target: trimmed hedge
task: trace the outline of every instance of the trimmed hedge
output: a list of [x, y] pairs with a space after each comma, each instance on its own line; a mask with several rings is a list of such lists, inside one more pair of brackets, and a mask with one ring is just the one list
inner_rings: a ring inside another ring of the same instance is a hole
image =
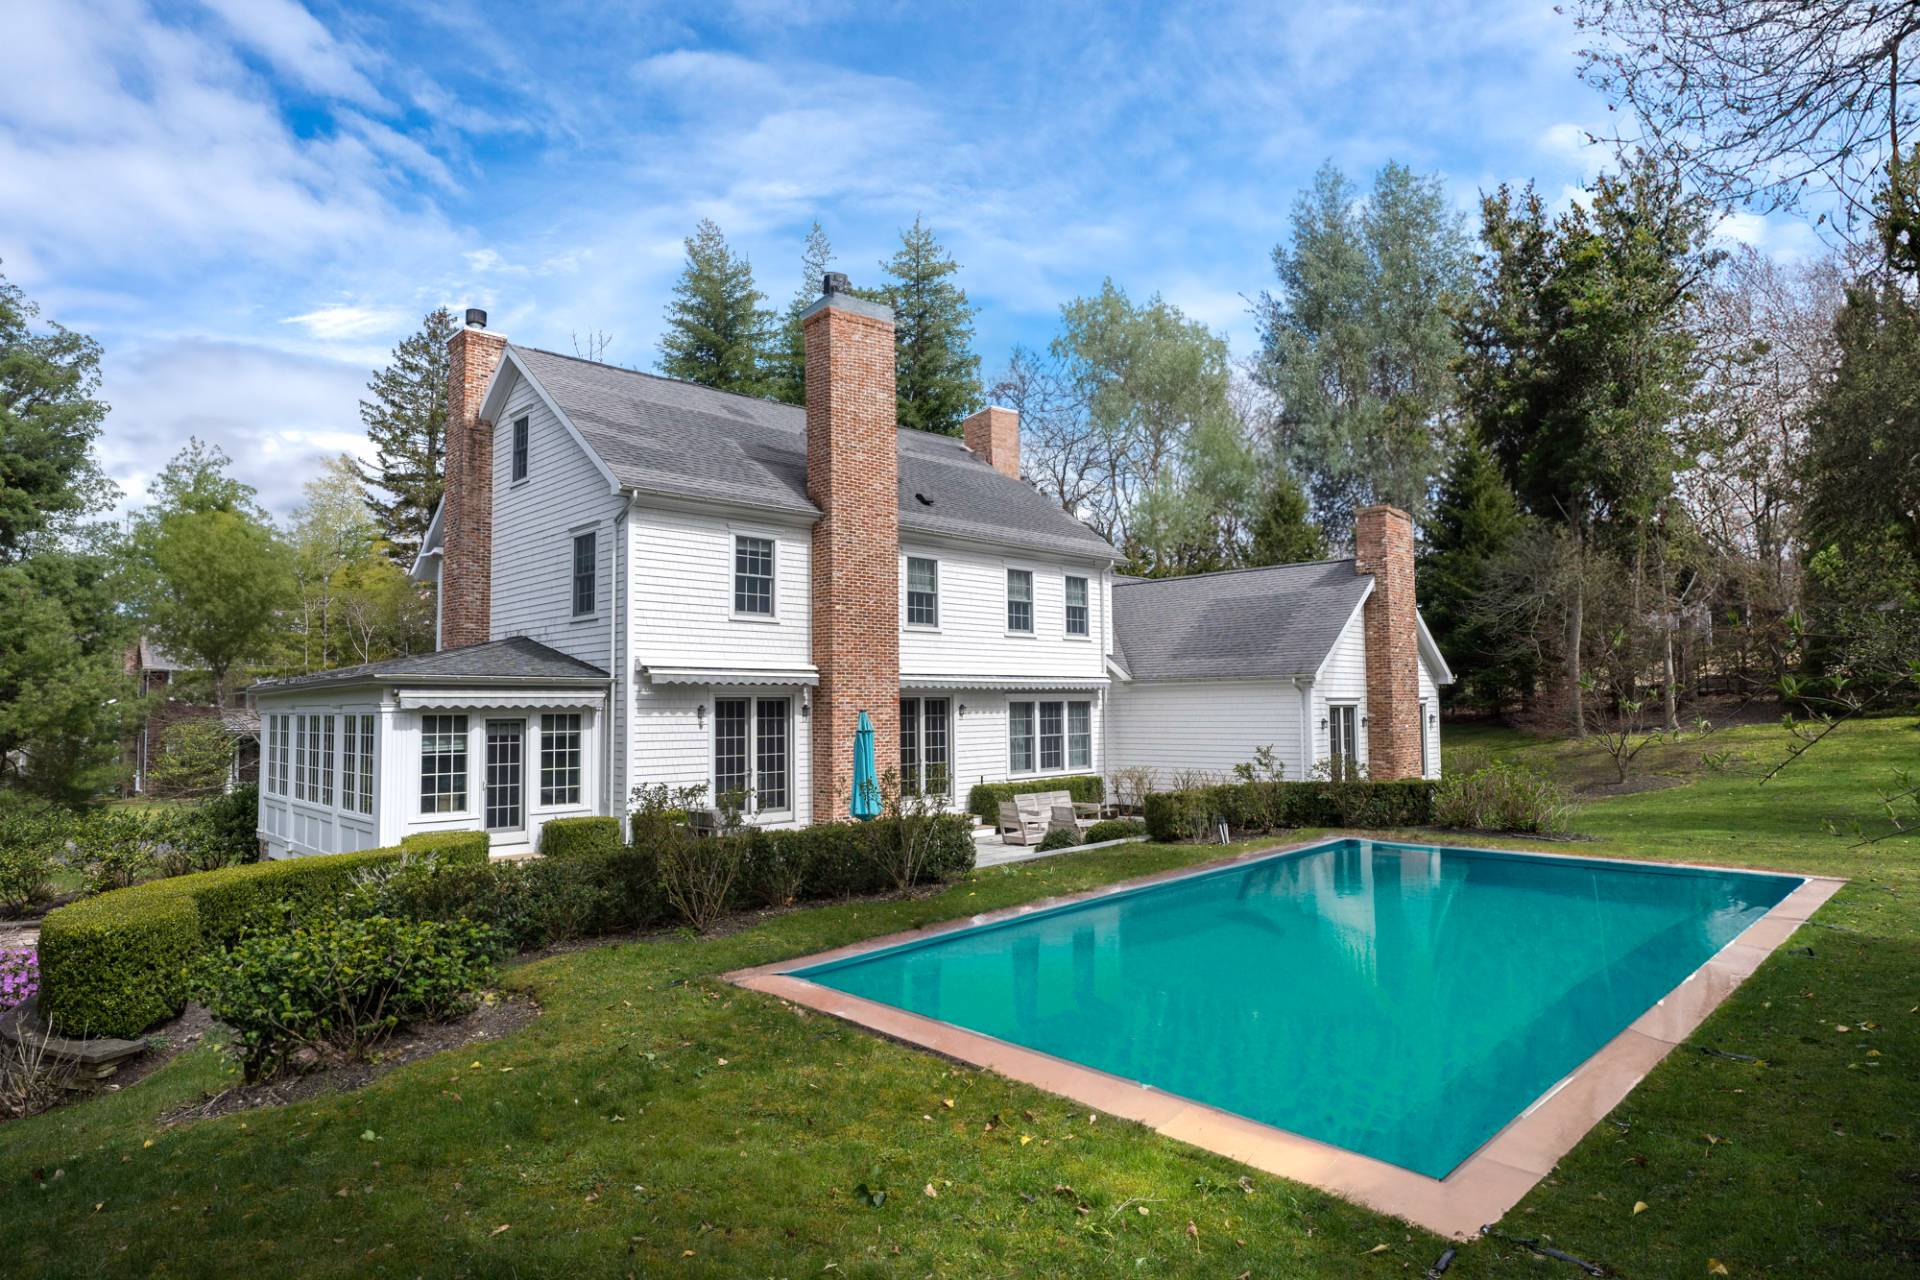
[[1105, 799], [1103, 778], [1096, 775], [1074, 775], [1062, 777], [1044, 777], [1012, 782], [975, 784], [968, 793], [967, 810], [984, 823], [995, 824], [999, 817], [999, 804], [1020, 795], [1066, 790], [1076, 802], [1099, 802]]
[[[753, 830], [734, 838], [746, 841], [745, 864], [734, 894], [742, 905], [781, 905], [784, 901], [844, 897], [884, 891], [896, 887], [886, 869], [887, 851], [900, 840], [900, 819], [880, 818], [867, 823], [843, 822], [790, 830]], [[926, 819], [933, 824], [933, 847], [922, 871], [925, 881], [953, 880], [973, 868], [976, 851], [969, 829], [959, 814], [948, 814]]]
[[1237, 832], [1256, 833], [1301, 826], [1365, 827], [1380, 828], [1425, 825], [1431, 822], [1436, 782], [1423, 779], [1362, 781], [1240, 782], [1176, 792], [1152, 792], [1146, 798], [1144, 812], [1148, 833], [1156, 841], [1204, 838], [1220, 820]]
[[539, 851], [548, 857], [571, 857], [586, 853], [607, 853], [622, 847], [622, 824], [620, 818], [609, 816], [582, 816], [551, 819], [542, 826]]
[[1105, 819], [1095, 823], [1084, 832], [1083, 843], [1092, 844], [1146, 835], [1148, 829], [1142, 820], [1130, 818]]
[[68, 1035], [132, 1037], [185, 1008], [187, 966], [206, 951], [231, 946], [246, 926], [256, 924], [282, 905], [304, 914], [342, 897], [359, 871], [408, 857], [428, 856], [454, 863], [486, 862], [486, 835], [462, 832], [412, 836], [400, 847], [254, 863], [154, 881], [89, 897], [47, 915], [39, 942], [42, 1014]]

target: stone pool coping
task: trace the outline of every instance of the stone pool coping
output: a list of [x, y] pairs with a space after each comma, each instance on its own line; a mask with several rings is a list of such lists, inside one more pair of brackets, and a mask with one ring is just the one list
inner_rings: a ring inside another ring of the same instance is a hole
[[727, 982], [828, 1014], [904, 1043], [1017, 1080], [1269, 1173], [1321, 1188], [1450, 1237], [1465, 1238], [1504, 1216], [1672, 1050], [1847, 882], [1843, 879], [1736, 866], [1595, 857], [1558, 852], [1433, 845], [1517, 857], [1792, 876], [1804, 882], [1561, 1080], [1555, 1083], [1445, 1177], [1437, 1179], [1038, 1051], [817, 984], [785, 973], [1153, 885], [1358, 837], [1338, 836], [1272, 847], [852, 944], [820, 953], [727, 973]]

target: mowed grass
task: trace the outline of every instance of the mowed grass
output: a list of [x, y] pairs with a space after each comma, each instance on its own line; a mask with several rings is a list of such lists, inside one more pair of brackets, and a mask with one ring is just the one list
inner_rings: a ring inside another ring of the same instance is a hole
[[[0, 1251], [12, 1275], [875, 1275], [1148, 1275], [1332, 1277], [1422, 1274], [1447, 1242], [1313, 1189], [1283, 1182], [1047, 1095], [727, 986], [716, 975], [730, 969], [1217, 856], [1220, 849], [1132, 847], [979, 872], [933, 899], [802, 910], [721, 939], [615, 944], [519, 966], [509, 981], [541, 1001], [546, 1015], [510, 1039], [413, 1063], [355, 1094], [167, 1128], [158, 1117], [235, 1079], [210, 1048], [187, 1053], [127, 1092], [0, 1128]], [[1920, 752], [1914, 720], [1852, 725], [1763, 789], [1755, 777], [1781, 750], [1779, 729], [1734, 730], [1664, 764], [1695, 778], [1688, 785], [1584, 805], [1576, 825], [1596, 839], [1560, 851], [1757, 865], [1850, 875], [1851, 887], [1778, 953], [1499, 1226], [1634, 1276], [1705, 1276], [1716, 1261], [1734, 1276], [1909, 1276], [1920, 1258], [1920, 1156], [1913, 1131], [1920, 1080], [1920, 853], [1911, 837], [1852, 849], [1851, 820], [1872, 814], [1874, 786]], [[1465, 1245], [1449, 1277], [1577, 1275], [1508, 1243]], [[1586, 767], [1574, 748], [1518, 738], [1484, 744], [1556, 767]], [[1718, 770], [1698, 766], [1702, 748], [1750, 757]], [[1709, 1057], [1695, 1045], [1763, 1060]]]

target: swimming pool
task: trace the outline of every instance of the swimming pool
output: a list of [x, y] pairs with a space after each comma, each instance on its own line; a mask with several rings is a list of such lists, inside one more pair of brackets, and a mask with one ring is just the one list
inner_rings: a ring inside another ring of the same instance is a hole
[[1438, 1179], [1443, 1178], [1504, 1126], [1805, 882], [1793, 876], [1341, 839], [816, 964], [777, 967], [778, 973], [1052, 1056]]

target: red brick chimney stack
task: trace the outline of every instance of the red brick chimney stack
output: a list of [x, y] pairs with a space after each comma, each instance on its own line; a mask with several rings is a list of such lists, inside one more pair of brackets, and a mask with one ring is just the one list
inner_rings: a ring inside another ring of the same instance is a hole
[[1372, 574], [1376, 583], [1363, 609], [1366, 657], [1369, 777], [1382, 780], [1421, 777], [1417, 626], [1413, 530], [1409, 514], [1389, 505], [1363, 507], [1355, 516], [1355, 555], [1357, 572]]
[[813, 821], [845, 819], [851, 794], [854, 735], [860, 711], [868, 712], [875, 730], [876, 768], [897, 770], [899, 677], [898, 474], [894, 323], [890, 307], [852, 295], [845, 275], [828, 273], [823, 296], [804, 314], [807, 492], [824, 514], [813, 527], [811, 543], [811, 652], [821, 680], [811, 707]]
[[486, 331], [486, 312], [469, 307], [465, 326], [450, 338], [441, 581], [441, 649], [451, 649], [490, 640], [490, 617], [493, 424], [479, 419], [482, 399], [507, 346], [505, 336]]
[[998, 407], [987, 407], [968, 417], [963, 424], [963, 438], [965, 446], [1003, 474], [1015, 479], [1020, 479], [1020, 444], [1019, 415], [1014, 410]]

